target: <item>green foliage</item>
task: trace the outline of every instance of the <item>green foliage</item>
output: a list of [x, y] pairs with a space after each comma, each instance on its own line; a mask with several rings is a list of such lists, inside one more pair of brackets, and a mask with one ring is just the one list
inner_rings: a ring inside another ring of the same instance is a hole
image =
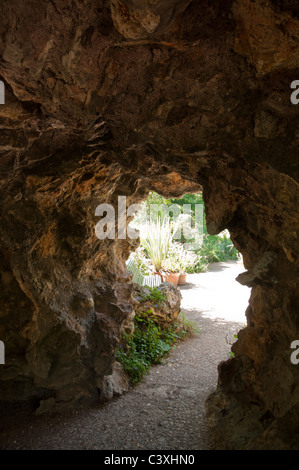
[[[146, 212], [149, 218], [151, 215], [151, 206], [155, 204], [160, 205], [165, 204], [165, 198], [157, 193], [150, 191], [145, 203]], [[158, 216], [161, 217], [161, 213], [158, 214]]]
[[151, 364], [155, 364], [159, 363], [161, 358], [170, 350], [170, 345], [161, 339], [161, 328], [150, 319], [145, 320], [143, 317], [135, 316], [135, 328], [132, 336], [128, 342], [125, 350], [121, 345], [116, 352], [116, 358], [122, 365], [125, 371], [128, 375], [132, 384], [135, 384], [139, 382], [144, 374], [149, 371]]
[[234, 260], [238, 260], [238, 251], [237, 251], [229, 237], [224, 233], [222, 236], [218, 235], [211, 235], [205, 234], [203, 242], [200, 251], [200, 256], [208, 263], [225, 261], [229, 259]]
[[151, 304], [155, 307], [157, 307], [167, 301], [167, 297], [165, 293], [157, 287], [143, 286], [145, 287], [143, 288], [147, 290], [147, 292], [141, 291], [137, 293], [136, 298], [140, 303], [145, 302], [151, 302]]
[[[136, 228], [138, 229], [147, 223], [151, 218], [151, 206], [155, 204], [160, 205], [165, 204], [165, 199], [160, 195], [152, 191], [151, 191], [145, 201], [141, 202], [141, 208], [135, 216], [133, 222], [132, 220], [131, 226]], [[157, 218], [161, 217], [161, 213], [157, 213]]]
[[155, 323], [152, 319], [148, 318], [145, 319], [141, 316], [137, 316], [135, 324], [139, 324], [139, 328], [136, 328], [134, 336], [134, 341], [136, 349], [141, 355], [145, 361], [146, 361], [150, 364], [154, 364], [159, 363], [161, 358], [168, 352], [170, 348], [168, 343], [167, 343], [161, 338], [162, 334], [161, 327]]
[[200, 328], [196, 325], [196, 323], [191, 320], [188, 320], [184, 314], [180, 313], [180, 317], [182, 326], [182, 332], [183, 336], [190, 336], [194, 334], [194, 333], [198, 333], [200, 332]]
[[186, 194], [179, 199], [174, 198], [168, 199], [170, 200], [165, 200], [166, 202], [164, 203], [173, 204], [177, 204], [181, 206], [185, 204], [190, 204], [191, 206], [191, 215], [194, 220], [195, 212], [195, 205], [199, 204], [203, 204], [203, 201], [202, 194]]
[[143, 299], [145, 301], [151, 301], [153, 304], [158, 305], [162, 304], [163, 302], [167, 301], [167, 297], [166, 294], [156, 287], [152, 287], [146, 286], [146, 287], [149, 292]]
[[[229, 234], [226, 230], [218, 235], [211, 235], [207, 234], [205, 211], [203, 211], [203, 240], [200, 249], [195, 252], [196, 256], [194, 256], [193, 261], [186, 267], [186, 272], [191, 273], [205, 271], [210, 263], [215, 262], [221, 262], [229, 260], [236, 260], [239, 258], [239, 254], [229, 237]], [[203, 199], [201, 194], [186, 194], [180, 199], [170, 199], [168, 203], [175, 203], [183, 206], [183, 204], [191, 204], [191, 216], [194, 220], [195, 204], [204, 204]]]
[[135, 316], [134, 321], [134, 331], [129, 337], [124, 335], [122, 343], [116, 351], [116, 358], [122, 365], [130, 380], [133, 385], [138, 383], [144, 374], [148, 372], [152, 364], [156, 364], [160, 363], [162, 358], [173, 348], [176, 342], [190, 335], [195, 331], [195, 327], [183, 317], [181, 321], [163, 329], [148, 315], [144, 315], [145, 311], [142, 315]]

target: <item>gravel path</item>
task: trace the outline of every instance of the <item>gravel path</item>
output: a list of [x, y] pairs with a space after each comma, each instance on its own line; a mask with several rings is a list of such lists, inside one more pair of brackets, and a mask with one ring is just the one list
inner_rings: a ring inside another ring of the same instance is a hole
[[219, 362], [228, 359], [234, 336], [245, 324], [245, 311], [250, 293], [249, 289], [235, 282], [236, 275], [245, 270], [241, 263], [231, 262], [212, 264], [209, 272], [189, 275], [187, 284], [181, 288], [182, 296], [182, 309], [186, 317], [195, 322], [201, 331], [193, 337], [179, 344], [162, 364], [153, 367], [149, 375], [145, 376], [140, 384], [121, 397], [106, 404], [58, 416], [30, 416], [27, 411], [20, 410], [17, 418], [12, 415], [1, 420], [0, 433], [0, 449], [88, 449], [111, 450], [211, 450], [205, 417], [205, 401], [208, 395], [215, 390], [217, 382], [217, 366]]

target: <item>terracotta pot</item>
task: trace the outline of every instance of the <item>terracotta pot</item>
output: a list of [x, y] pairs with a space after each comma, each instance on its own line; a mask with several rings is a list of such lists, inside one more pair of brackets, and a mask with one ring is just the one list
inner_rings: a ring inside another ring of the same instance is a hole
[[178, 285], [178, 282], [180, 274], [178, 273], [168, 273], [163, 277], [165, 277], [165, 281], [170, 282], [176, 286]]
[[187, 274], [185, 273], [181, 273], [178, 280], [178, 285], [182, 285], [186, 283]]

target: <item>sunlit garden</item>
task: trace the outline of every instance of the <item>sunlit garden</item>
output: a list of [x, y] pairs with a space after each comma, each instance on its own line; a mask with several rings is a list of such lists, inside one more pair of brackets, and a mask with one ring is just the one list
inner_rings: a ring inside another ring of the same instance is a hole
[[116, 352], [116, 358], [122, 365], [129, 378], [132, 385], [137, 384], [142, 378], [144, 374], [149, 372], [151, 365], [159, 363], [175, 346], [177, 342], [193, 335], [198, 329], [193, 322], [188, 321], [182, 313], [180, 307], [181, 294], [177, 286], [181, 286], [188, 282], [188, 274], [200, 273], [208, 270], [211, 263], [239, 259], [239, 254], [233, 244], [227, 231], [212, 236], [207, 233], [203, 200], [201, 194], [186, 194], [180, 199], [167, 199], [152, 191], [130, 224], [131, 228], [139, 232], [140, 243], [137, 249], [131, 253], [126, 265], [133, 275], [132, 281], [134, 285], [133, 291], [135, 314], [132, 331], [123, 332], [120, 344]]
[[[148, 199], [141, 204], [141, 208], [130, 225], [140, 231], [140, 244], [136, 251], [130, 255], [129, 261], [133, 262], [143, 276], [150, 276], [157, 273], [162, 276], [164, 281], [168, 280], [176, 285], [185, 282], [187, 273], [198, 273], [207, 271], [210, 263], [238, 259], [239, 255], [230, 238], [230, 233], [226, 230], [218, 235], [208, 235], [206, 225], [203, 199], [201, 194], [186, 194], [180, 199], [167, 199], [154, 192], [150, 192]], [[197, 212], [202, 214], [201, 218], [197, 218]], [[183, 212], [187, 206], [188, 214]]]

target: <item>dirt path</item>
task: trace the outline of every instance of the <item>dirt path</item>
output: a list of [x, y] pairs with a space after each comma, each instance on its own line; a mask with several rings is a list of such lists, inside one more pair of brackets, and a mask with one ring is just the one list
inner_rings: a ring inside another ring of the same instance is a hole
[[17, 420], [13, 419], [3, 420], [1, 424], [0, 449], [88, 449], [111, 450], [202, 450], [211, 448], [208, 435], [205, 417], [205, 399], [215, 389], [217, 382], [217, 366], [219, 362], [228, 358], [233, 337], [245, 323], [245, 311], [250, 293], [249, 289], [238, 284], [235, 280], [236, 276], [245, 269], [238, 262], [214, 263], [208, 273], [189, 275], [188, 284], [181, 288], [183, 297], [182, 309], [186, 317], [196, 323], [200, 329], [200, 333], [180, 344], [176, 348], [162, 365], [155, 366], [139, 385], [123, 396], [107, 404], [61, 416], [38, 416], [33, 418], [21, 412]]

